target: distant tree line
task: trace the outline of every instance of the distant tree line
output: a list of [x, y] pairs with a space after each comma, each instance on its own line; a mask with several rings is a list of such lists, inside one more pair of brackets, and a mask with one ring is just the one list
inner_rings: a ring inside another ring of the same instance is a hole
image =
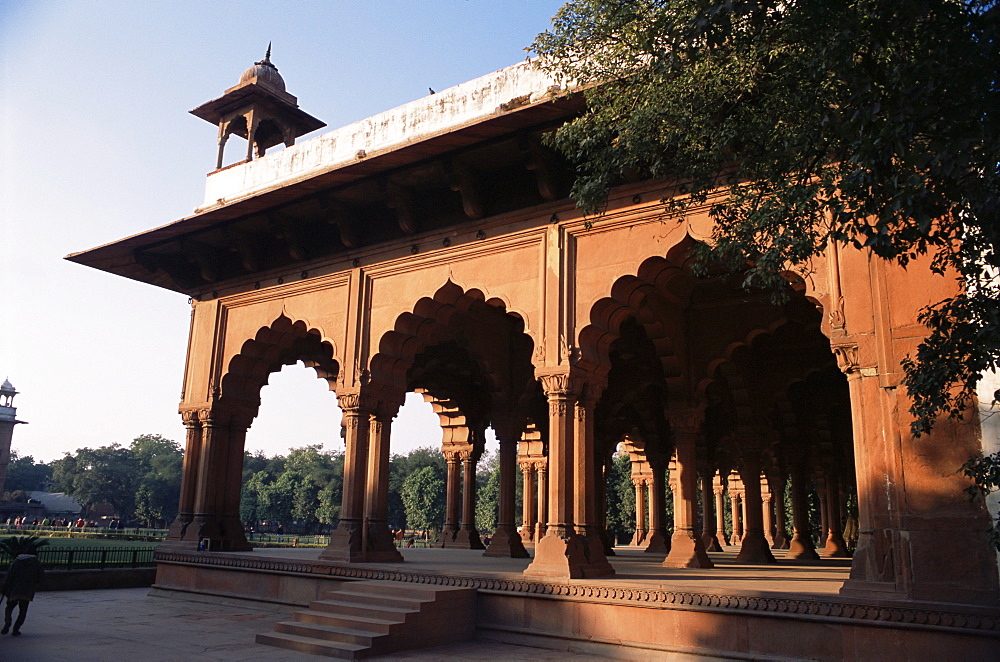
[[[106, 502], [123, 522], [163, 528], [176, 516], [184, 453], [179, 444], [154, 433], [136, 437], [127, 447], [117, 444], [77, 450], [49, 463], [37, 463], [32, 456], [12, 453], [2, 502], [26, 502], [29, 491], [38, 490], [67, 493], [88, 510]], [[291, 449], [287, 455], [266, 456], [261, 452], [244, 454], [240, 517], [246, 525], [259, 529], [282, 525], [303, 533], [324, 533], [334, 528], [339, 520], [342, 494], [344, 458], [342, 450], [325, 451], [320, 444]], [[390, 458], [388, 525], [394, 530], [422, 530], [434, 535], [445, 523], [446, 462], [439, 448], [423, 447]], [[635, 531], [635, 500], [627, 454], [614, 457], [607, 475], [607, 520], [610, 537], [625, 543]], [[496, 529], [499, 510], [500, 484], [498, 456], [487, 452], [478, 463], [476, 526], [488, 533]], [[516, 524], [521, 522], [522, 480], [516, 479]]]
[[181, 478], [183, 453], [178, 443], [156, 434], [137, 436], [127, 448], [116, 443], [98, 448], [82, 448], [49, 463], [36, 463], [32, 456], [19, 456], [13, 452], [6, 479], [4, 501], [27, 501], [27, 492], [38, 490], [67, 493], [88, 510], [99, 504], [108, 503], [121, 520], [152, 526], [165, 526], [176, 514]]

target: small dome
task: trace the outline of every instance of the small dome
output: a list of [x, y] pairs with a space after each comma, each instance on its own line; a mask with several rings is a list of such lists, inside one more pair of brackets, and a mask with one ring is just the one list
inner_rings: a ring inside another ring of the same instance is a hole
[[242, 74], [239, 82], [241, 85], [249, 83], [252, 79], [256, 78], [258, 82], [263, 82], [281, 91], [285, 91], [285, 84], [277, 69], [270, 61], [270, 44], [264, 59], [255, 63]]
[[5, 379], [2, 385], [0, 385], [0, 392], [16, 392], [15, 388], [9, 381], [9, 379]]

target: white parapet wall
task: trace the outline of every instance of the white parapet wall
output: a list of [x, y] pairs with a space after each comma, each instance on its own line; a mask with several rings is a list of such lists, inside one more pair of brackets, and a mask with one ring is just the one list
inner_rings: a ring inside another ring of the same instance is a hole
[[424, 140], [529, 106], [547, 101], [561, 91], [554, 78], [533, 65], [532, 61], [525, 61], [390, 110], [251, 161], [216, 171], [208, 175], [204, 204], [195, 211], [201, 212], [246, 198], [267, 190], [286, 185]]

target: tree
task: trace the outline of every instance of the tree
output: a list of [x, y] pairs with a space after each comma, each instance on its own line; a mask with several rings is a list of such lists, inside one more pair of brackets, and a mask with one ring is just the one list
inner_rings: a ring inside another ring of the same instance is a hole
[[52, 468], [46, 464], [36, 463], [31, 455], [22, 457], [15, 452], [11, 452], [11, 460], [8, 467], [4, 489], [11, 492], [21, 490], [26, 491], [41, 490], [43, 484], [49, 480], [52, 474]]
[[[928, 257], [933, 271], [957, 278], [959, 294], [921, 310], [920, 318], [930, 332], [903, 366], [915, 434], [927, 433], [940, 415], [959, 417], [976, 402], [974, 390], [984, 373], [1000, 367], [1000, 149], [1000, 8], [994, 0], [576, 0], [566, 4], [532, 46], [544, 68], [586, 88], [587, 111], [558, 130], [552, 142], [578, 169], [572, 195], [588, 213], [598, 213], [611, 186], [637, 176], [665, 178], [666, 220], [681, 219], [694, 207], [707, 205], [716, 224], [711, 246], [700, 247], [700, 270], [715, 264], [742, 275], [745, 286], [769, 288], [779, 302], [786, 294], [785, 270], [808, 274], [811, 261], [834, 243], [852, 246], [903, 266]], [[988, 490], [987, 465], [972, 463], [967, 470]]]
[[500, 469], [497, 465], [488, 473], [488, 477], [483, 484], [477, 491], [477, 501], [475, 511], [475, 523], [478, 528], [488, 531], [496, 531], [499, 513], [500, 485]]
[[72, 474], [59, 476], [65, 481], [70, 483], [69, 494], [88, 507], [104, 502], [110, 504], [118, 515], [125, 519], [131, 519], [134, 513], [137, 488], [140, 483], [131, 451], [116, 443], [94, 449], [86, 448], [78, 449], [74, 462], [61, 464], [62, 468], [72, 468]]
[[422, 468], [428, 466], [435, 467], [439, 475], [444, 476], [446, 472], [446, 463], [440, 450], [430, 447], [422, 447], [411, 450], [406, 456], [396, 454], [391, 456], [390, 467], [388, 513], [388, 523], [391, 529], [407, 529], [407, 516], [402, 495], [404, 482], [409, 475]]
[[138, 483], [135, 496], [135, 518], [151, 526], [156, 525], [165, 526], [176, 515], [181, 483], [183, 462], [183, 453], [178, 443], [156, 434], [147, 434], [135, 438], [129, 447], [138, 477]]
[[628, 543], [635, 531], [635, 492], [631, 478], [631, 463], [628, 453], [621, 452], [614, 455], [610, 464], [610, 469], [607, 473], [607, 484], [606, 488], [607, 502], [607, 524], [610, 535], [615, 543]]
[[442, 527], [445, 514], [445, 482], [443, 472], [434, 465], [427, 465], [409, 474], [402, 483], [401, 497], [405, 510], [407, 527], [415, 529], [426, 530]]

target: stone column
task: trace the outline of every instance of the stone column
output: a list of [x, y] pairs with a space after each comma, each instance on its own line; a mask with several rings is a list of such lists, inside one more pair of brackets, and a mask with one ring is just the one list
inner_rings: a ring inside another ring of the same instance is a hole
[[792, 466], [791, 477], [793, 532], [786, 558], [793, 559], [819, 559], [812, 538], [808, 515], [807, 473], [801, 463], [797, 463]]
[[709, 470], [704, 470], [701, 475], [702, 499], [702, 541], [706, 551], [719, 552], [722, 548], [716, 534], [716, 499], [713, 490], [713, 472]]
[[203, 541], [211, 551], [245, 551], [253, 548], [246, 540], [239, 516], [239, 497], [233, 498], [231, 494], [233, 483], [228, 467], [233, 461], [234, 445], [238, 445], [240, 470], [242, 466], [242, 438], [238, 435], [239, 423], [234, 423], [233, 415], [219, 405], [209, 409], [201, 409], [198, 414], [202, 429], [202, 449], [200, 454], [197, 484], [195, 491], [193, 521], [196, 526], [199, 545]]
[[817, 494], [820, 513], [820, 527], [818, 547], [824, 549], [829, 531], [828, 508], [828, 492], [826, 488], [826, 481], [823, 473], [816, 476], [814, 483], [815, 483]]
[[368, 458], [370, 409], [363, 406], [361, 395], [356, 393], [338, 394], [339, 405], [342, 409], [345, 447], [341, 516], [337, 528], [332, 532], [329, 544], [320, 555], [320, 559], [344, 562], [363, 562], [365, 549], [363, 520], [365, 509], [364, 505]]
[[731, 512], [732, 532], [730, 538], [730, 544], [735, 546], [741, 544], [743, 535], [743, 512], [741, 495], [739, 491], [730, 486], [729, 490], [729, 494], [731, 506]]
[[461, 455], [463, 467], [462, 514], [460, 527], [455, 537], [455, 546], [468, 549], [485, 549], [476, 526], [475, 517], [476, 493], [476, 468], [480, 454], [480, 450], [462, 450]]
[[521, 535], [522, 543], [534, 543], [534, 531], [537, 520], [537, 491], [533, 462], [524, 462], [519, 465], [522, 472], [522, 516]]
[[726, 485], [723, 477], [720, 472], [713, 480], [713, 491], [715, 496], [716, 508], [716, 537], [720, 545], [724, 544], [729, 545], [725, 529], [725, 519], [724, 514]]
[[633, 484], [635, 488], [635, 531], [632, 542], [632, 546], [640, 546], [648, 534], [648, 529], [646, 517], [648, 511], [647, 500], [647, 487], [645, 479], [633, 479]]
[[746, 516], [744, 533], [741, 543], [741, 549], [736, 558], [736, 562], [752, 564], [770, 564], [776, 562], [770, 550], [770, 546], [764, 535], [763, 506], [760, 476], [760, 461], [753, 449], [748, 449], [743, 458], [740, 471], [744, 489], [745, 516]]
[[395, 545], [387, 522], [391, 425], [394, 414], [384, 411], [371, 415], [369, 423], [369, 448], [367, 474], [367, 485], [365, 507], [366, 533], [365, 561], [370, 562], [400, 562], [404, 559]]
[[181, 411], [183, 423], [186, 429], [185, 451], [183, 458], [182, 476], [177, 515], [171, 524], [166, 538], [159, 548], [165, 549], [197, 549], [198, 543], [196, 532], [190, 525], [194, 516], [195, 500], [198, 483], [198, 475], [202, 437], [202, 429], [197, 409]]
[[242, 494], [244, 449], [246, 433], [254, 416], [244, 411], [238, 416], [233, 416], [230, 420], [230, 426], [228, 435], [224, 473], [224, 491], [222, 495], [222, 518], [223, 542], [219, 547], [228, 551], [243, 551], [250, 550], [254, 547], [246, 540], [244, 526], [240, 516], [240, 505]]
[[647, 458], [651, 471], [649, 482], [649, 531], [644, 542], [645, 546], [644, 552], [656, 554], [668, 554], [670, 542], [666, 530], [666, 493], [667, 485], [665, 463], [661, 460]]
[[787, 519], [785, 507], [785, 488], [786, 482], [784, 476], [779, 473], [775, 473], [773, 477], [769, 480], [769, 484], [773, 485], [773, 502], [775, 513], [775, 527], [774, 542], [771, 549], [787, 549], [789, 544], [787, 529]]
[[517, 441], [520, 431], [515, 434], [512, 424], [495, 425], [499, 444], [500, 494], [497, 527], [484, 554], [491, 557], [528, 558], [529, 554], [524, 547], [515, 526], [515, 493], [517, 474]]
[[534, 539], [536, 543], [544, 536], [546, 531], [548, 518], [548, 481], [547, 462], [544, 461], [536, 464], [537, 486], [537, 499], [538, 507]]
[[549, 404], [548, 489], [548, 521], [545, 536], [536, 542], [534, 559], [524, 572], [528, 576], [562, 578], [576, 578], [608, 575], [614, 573], [599, 544], [593, 545], [576, 533], [574, 519], [575, 490], [593, 490], [593, 475], [575, 476], [576, 456], [586, 445], [585, 440], [575, 440], [576, 425], [575, 402], [582, 385], [571, 384], [569, 372], [557, 372], [540, 376]]
[[841, 516], [839, 480], [835, 474], [829, 474], [826, 479], [826, 488], [829, 532], [822, 556], [829, 558], [849, 558], [850, 554], [843, 536], [844, 525]]
[[587, 572], [593, 575], [614, 574], [613, 570], [605, 555], [605, 546], [597, 513], [598, 469], [594, 432], [594, 412], [601, 389], [597, 383], [589, 382], [582, 390], [575, 404], [574, 449], [573, 453], [574, 465], [574, 521], [577, 534], [583, 537], [586, 548], [586, 555], [590, 562]]
[[457, 534], [459, 525], [459, 509], [461, 496], [460, 455], [458, 451], [450, 450], [444, 453], [447, 471], [446, 476], [446, 504], [445, 521], [441, 536], [441, 547], [449, 547], [453, 543]]
[[[915, 258], [908, 271], [864, 252], [843, 250], [833, 274], [842, 281], [844, 299], [870, 305], [856, 308], [858, 314], [847, 314], [832, 338], [832, 348], [842, 371], [846, 374], [850, 393], [859, 509], [859, 537], [849, 577], [840, 594], [881, 601], [916, 600], [996, 605], [1000, 602], [996, 551], [982, 540], [991, 520], [981, 500], [971, 501], [965, 491], [972, 482], [958, 470], [966, 460], [983, 450], [975, 407], [966, 410], [962, 419], [938, 418], [932, 432], [915, 437], [911, 432], [910, 403], [902, 379], [901, 360], [913, 354], [926, 329], [916, 317], [920, 308], [955, 295], [962, 283], [952, 272], [938, 277], [927, 274], [930, 256]], [[917, 285], [913, 273], [925, 274]]]
[[761, 480], [762, 509], [763, 511], [763, 527], [765, 540], [770, 548], [774, 548], [775, 541], [773, 532], [774, 528], [772, 510], [773, 495], [771, 490], [769, 481], [764, 476]]
[[246, 161], [252, 161], [254, 154], [255, 133], [259, 125], [259, 119], [253, 111], [249, 111], [246, 116], [247, 132], [247, 142]]
[[669, 553], [662, 565], [666, 567], [686, 567], [711, 568], [715, 566], [707, 555], [704, 542], [696, 530], [697, 510], [698, 475], [696, 465], [697, 439], [701, 422], [701, 416], [692, 412], [677, 414], [670, 412], [670, 422], [673, 429], [676, 451], [674, 467], [677, 475], [673, 482], [677, 489], [674, 493], [674, 531], [670, 543]]

